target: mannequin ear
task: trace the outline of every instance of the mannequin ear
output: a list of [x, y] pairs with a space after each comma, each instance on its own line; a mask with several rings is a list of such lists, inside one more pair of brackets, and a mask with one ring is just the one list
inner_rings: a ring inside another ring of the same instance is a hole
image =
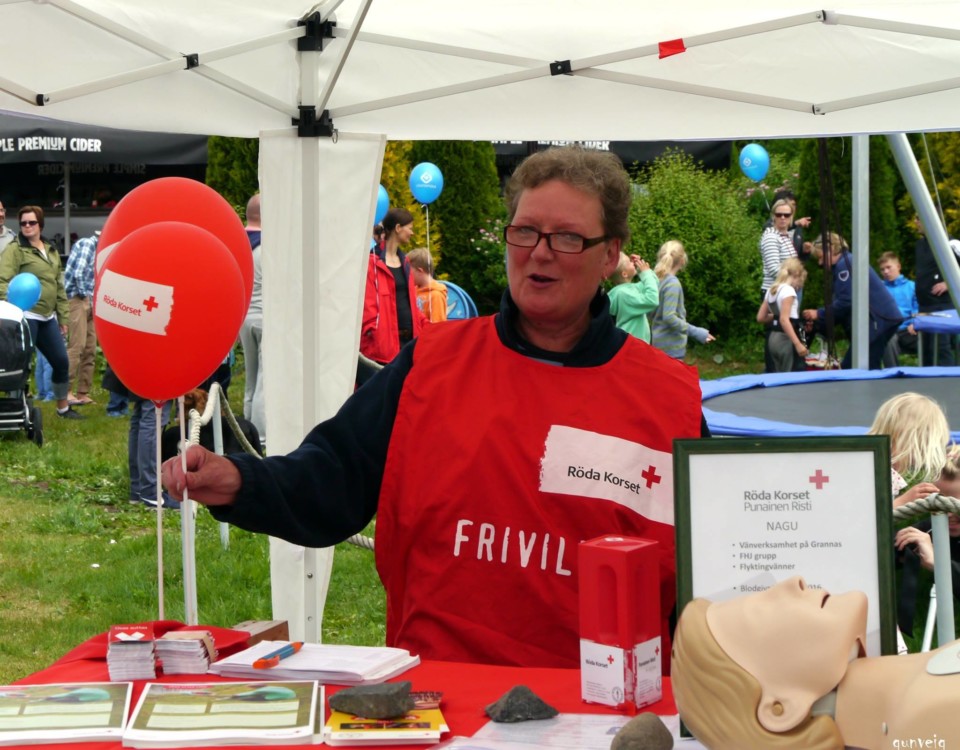
[[781, 733], [786, 732], [796, 727], [809, 716], [813, 701], [799, 695], [789, 697], [783, 694], [773, 695], [764, 690], [757, 711], [757, 717], [761, 725], [767, 730], [774, 733]]

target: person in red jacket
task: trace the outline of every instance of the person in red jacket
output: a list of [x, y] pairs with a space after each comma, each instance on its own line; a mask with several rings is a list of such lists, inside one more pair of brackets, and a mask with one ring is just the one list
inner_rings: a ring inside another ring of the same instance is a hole
[[413, 216], [404, 208], [391, 208], [382, 222], [385, 234], [384, 246], [371, 248], [366, 282], [360, 345], [361, 355], [384, 365], [396, 356], [402, 346], [418, 336], [425, 320], [416, 303], [416, 286], [411, 276], [410, 266], [399, 246], [409, 241], [413, 233]]
[[[676, 594], [672, 440], [704, 433], [697, 372], [615, 326], [601, 283], [614, 271], [629, 234], [627, 219], [632, 193], [628, 176], [613, 153], [561, 147], [533, 154], [515, 172], [506, 193], [510, 223], [505, 230], [508, 287], [498, 314], [431, 325], [344, 403], [337, 415], [315, 427], [292, 454], [265, 458], [233, 455], [225, 458], [192, 445], [182, 463], [168, 461], [163, 468], [164, 485], [207, 505], [216, 519], [312, 548], [333, 545], [362, 529], [376, 513], [376, 564], [386, 592], [386, 642], [430, 659], [573, 669], [579, 665], [578, 542], [605, 534], [625, 534], [659, 541], [659, 601], [647, 602], [661, 612], [663, 666], [669, 666], [668, 621]], [[424, 481], [423, 446], [430, 445], [430, 477]]]

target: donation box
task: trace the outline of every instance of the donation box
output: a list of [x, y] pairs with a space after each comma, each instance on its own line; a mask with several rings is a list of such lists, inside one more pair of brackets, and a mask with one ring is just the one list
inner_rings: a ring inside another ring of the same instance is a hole
[[659, 701], [662, 695], [659, 578], [659, 546], [655, 540], [609, 535], [582, 542], [578, 548], [581, 682], [582, 699], [587, 702], [613, 706], [631, 712], [640, 707]]

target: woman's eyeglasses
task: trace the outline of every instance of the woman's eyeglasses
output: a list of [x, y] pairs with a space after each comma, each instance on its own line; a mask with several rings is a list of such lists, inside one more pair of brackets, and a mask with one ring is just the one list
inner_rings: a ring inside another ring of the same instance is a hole
[[20, 224], [21, 227], [28, 227], [37, 225], [40, 223], [36, 220], [28, 220], [24, 221], [21, 221]]
[[792, 213], [784, 213], [778, 212], [774, 214], [777, 218], [790, 218], [792, 215]]

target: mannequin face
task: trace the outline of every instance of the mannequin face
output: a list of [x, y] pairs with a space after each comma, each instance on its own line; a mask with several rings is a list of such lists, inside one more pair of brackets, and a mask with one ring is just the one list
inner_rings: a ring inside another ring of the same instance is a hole
[[768, 731], [783, 732], [793, 728], [807, 716], [813, 701], [833, 690], [841, 679], [852, 656], [863, 653], [867, 608], [867, 598], [861, 591], [832, 596], [821, 589], [808, 588], [802, 578], [794, 577], [773, 586], [766, 591], [711, 605], [707, 612], [708, 625], [719, 646], [760, 683], [762, 694], [757, 718]]

